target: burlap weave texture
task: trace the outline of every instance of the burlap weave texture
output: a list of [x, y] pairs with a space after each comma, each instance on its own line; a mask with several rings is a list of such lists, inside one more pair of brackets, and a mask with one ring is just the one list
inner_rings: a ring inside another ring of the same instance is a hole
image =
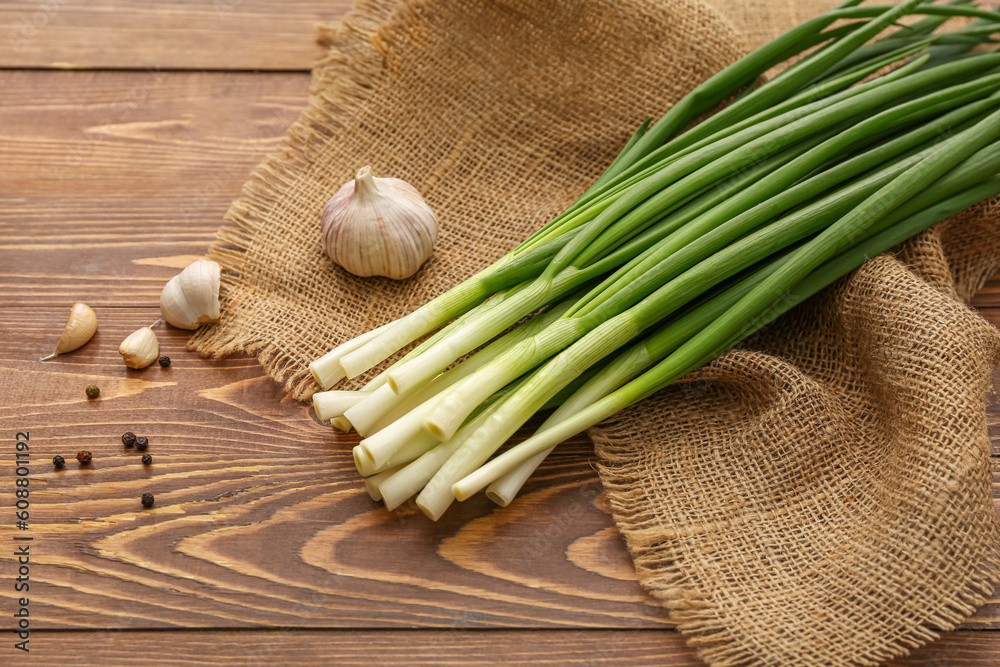
[[[314, 71], [310, 104], [288, 134], [289, 148], [262, 164], [228, 213], [213, 255], [241, 278], [225, 278], [224, 322], [193, 339], [199, 351], [220, 355], [240, 350], [256, 354], [269, 372], [300, 399], [316, 389], [305, 366], [340, 341], [402, 315], [495, 260], [568, 205], [592, 182], [652, 109], [661, 109], [741, 54], [739, 36], [698, 0], [612, 4], [601, 2], [396, 2], [374, 0], [362, 2], [342, 25], [321, 35], [332, 49]], [[413, 280], [359, 279], [330, 264], [319, 242], [319, 213], [326, 200], [364, 164], [372, 164], [375, 174], [401, 178], [416, 186], [439, 216], [440, 231], [434, 254]], [[696, 44], [665, 48], [661, 36], [675, 31], [703, 35]]]
[[[926, 641], [970, 614], [992, 588], [999, 532], [992, 504], [984, 403], [991, 372], [1000, 359], [1000, 335], [963, 303], [999, 265], [997, 210], [985, 206], [936, 227], [895, 254], [880, 257], [678, 385], [592, 431], [611, 505], [646, 590], [672, 608], [680, 628], [711, 664], [872, 664]], [[752, 46], [833, 5], [832, 1], [799, 2], [696, 0], [547, 1], [367, 0], [341, 24], [322, 31], [330, 52], [314, 71], [309, 106], [289, 133], [287, 147], [260, 166], [228, 213], [212, 255], [226, 267], [222, 324], [199, 332], [190, 344], [204, 354], [255, 353], [271, 375], [299, 399], [315, 390], [305, 365], [336, 343], [405, 313], [492, 261], [571, 202], [595, 178], [645, 116], [658, 116], [676, 99]], [[355, 278], [330, 265], [321, 252], [318, 215], [326, 199], [363, 164], [416, 185], [439, 215], [442, 229], [434, 256], [413, 279], [399, 282]]]
[[[984, 404], [992, 370], [1000, 359], [998, 332], [957, 298], [957, 280], [938, 280], [949, 275], [945, 247], [956, 245], [951, 233], [962, 223], [997, 219], [995, 207], [969, 213], [911, 241], [899, 255], [883, 255], [679, 384], [592, 430], [609, 499], [641, 578], [652, 594], [674, 610], [672, 617], [712, 665], [873, 665], [936, 637], [938, 629], [953, 628], [991, 593], [998, 545]], [[975, 224], [983, 240], [996, 236], [995, 224]]]

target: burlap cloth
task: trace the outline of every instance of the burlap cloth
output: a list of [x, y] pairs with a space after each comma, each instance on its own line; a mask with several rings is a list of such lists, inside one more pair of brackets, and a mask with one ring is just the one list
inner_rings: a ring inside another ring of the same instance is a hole
[[[608, 497], [645, 589], [664, 603], [704, 659], [713, 664], [802, 665], [873, 664], [924, 643], [969, 615], [992, 590], [998, 558], [998, 522], [992, 503], [985, 402], [1000, 350], [999, 334], [964, 303], [999, 265], [997, 207], [980, 206], [870, 263], [685, 381], [591, 431]], [[190, 345], [207, 355], [249, 351], [297, 398], [315, 390], [305, 365], [333, 345], [414, 308], [499, 256], [573, 200], [599, 173], [645, 116], [658, 115], [675, 99], [750, 48], [834, 4], [832, 0], [805, 2], [666, 0], [566, 1], [372, 0], [320, 34], [330, 51], [314, 72], [309, 106], [288, 133], [287, 145], [258, 168], [228, 213], [211, 255], [225, 266], [223, 322], [196, 334]], [[441, 232], [434, 256], [414, 279], [399, 282], [355, 278], [330, 265], [321, 252], [318, 214], [325, 200], [363, 164], [416, 185], [440, 216]]]

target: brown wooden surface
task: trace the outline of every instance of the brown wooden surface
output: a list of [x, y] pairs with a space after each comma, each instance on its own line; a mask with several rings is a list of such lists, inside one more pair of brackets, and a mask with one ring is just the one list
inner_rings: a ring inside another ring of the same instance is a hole
[[[224, 667], [239, 665], [281, 665], [285, 667], [314, 667], [319, 664], [358, 666], [398, 664], [435, 666], [449, 664], [480, 666], [503, 665], [547, 666], [565, 664], [630, 667], [638, 665], [667, 665], [671, 667], [696, 667], [703, 664], [677, 633], [660, 631], [552, 630], [546, 632], [498, 630], [481, 632], [461, 630], [420, 630], [393, 632], [328, 630], [324, 631], [283, 629], [255, 631], [78, 632], [38, 632], [38, 640], [44, 648], [31, 656], [30, 665], [64, 667], [66, 655], [88, 656], [96, 665], [136, 665], [136, 655], [157, 656], [154, 664], [164, 667], [194, 664]], [[885, 667], [993, 667], [1000, 662], [1000, 638], [996, 633], [958, 632], [914, 651], [910, 656], [890, 661]]]
[[[303, 405], [287, 399], [251, 359], [205, 360], [183, 351], [186, 334], [160, 325], [161, 352], [174, 360], [170, 368], [125, 369], [117, 352], [118, 342], [133, 329], [156, 319], [155, 308], [97, 308], [100, 330], [85, 348], [58, 361], [38, 362], [36, 350], [46, 350], [65, 319], [64, 309], [3, 307], [0, 317], [15, 324], [0, 342], [0, 363], [13, 377], [31, 375], [31, 383], [13, 382], [3, 398], [2, 433], [30, 432], [34, 456], [33, 537], [45, 556], [34, 568], [39, 581], [31, 596], [44, 628], [114, 627], [118, 628], [288, 626], [349, 627], [663, 627], [666, 614], [639, 591], [626, 552], [602, 504], [600, 483], [588, 462], [588, 445], [579, 438], [562, 450], [520, 502], [501, 512], [482, 498], [459, 506], [436, 524], [414, 510], [390, 514], [373, 503], [359, 484], [349, 452], [355, 437], [337, 437]], [[123, 449], [118, 437], [126, 430], [149, 436], [153, 466], [141, 466], [138, 452]], [[73, 461], [56, 473], [49, 461], [57, 453], [71, 460], [78, 450], [91, 450], [95, 460], [85, 468]], [[146, 490], [156, 495], [156, 507], [144, 512], [137, 499]], [[102, 387], [101, 399], [89, 402], [82, 390], [91, 383]]]
[[301, 110], [308, 91], [309, 73], [144, 72], [0, 70], [0, 184], [0, 251], [7, 260], [0, 272], [0, 304], [58, 305], [79, 300], [95, 306], [155, 306], [163, 283], [196, 255], [203, 254], [224, 213], [254, 165], [279, 145], [281, 136]]
[[173, 0], [8, 0], [0, 4], [0, 67], [19, 67], [148, 69], [307, 70], [321, 53], [314, 37], [316, 23], [337, 20], [351, 7], [351, 0]]
[[[47, 5], [17, 2], [0, 4], [0, 91], [0, 423], [9, 463], [16, 431], [31, 431], [31, 529], [14, 530], [11, 466], [0, 473], [0, 619], [0, 631], [13, 629], [13, 537], [29, 535], [31, 540], [31, 656], [0, 645], [0, 664], [386, 664], [701, 664], [668, 622], [666, 612], [639, 589], [626, 551], [605, 506], [586, 440], [580, 437], [558, 450], [513, 506], [503, 511], [480, 499], [461, 504], [435, 525], [414, 511], [386, 514], [361, 489], [348, 452], [355, 441], [315, 421], [307, 407], [287, 399], [251, 358], [204, 359], [183, 351], [186, 334], [160, 324], [156, 332], [172, 367], [127, 371], [116, 352], [122, 337], [158, 318], [157, 297], [164, 282], [206, 249], [223, 213], [254, 165], [269, 151], [280, 150], [280, 136], [306, 101], [315, 19], [337, 19], [348, 3], [274, 3], [246, 0], [90, 3], [54, 1]], [[963, 628], [891, 665], [1000, 664], [1000, 596], [996, 594]], [[44, 363], [75, 300], [94, 305], [101, 325], [94, 341], [75, 353]], [[150, 436], [154, 464], [147, 468], [117, 440], [125, 429]], [[994, 279], [975, 301], [989, 321], [1000, 325], [1000, 281]], [[1000, 443], [1000, 406], [988, 410], [993, 447]], [[31, 38], [15, 44], [26, 16], [42, 25]], [[80, 448], [94, 452], [94, 464], [82, 470], [72, 458]], [[146, 490], [157, 495], [154, 510], [142, 510], [138, 498]], [[90, 383], [101, 386], [101, 399], [87, 402], [82, 390]], [[49, 462], [57, 452], [69, 459], [66, 470], [55, 472]], [[1000, 476], [993, 486], [1000, 507]]]

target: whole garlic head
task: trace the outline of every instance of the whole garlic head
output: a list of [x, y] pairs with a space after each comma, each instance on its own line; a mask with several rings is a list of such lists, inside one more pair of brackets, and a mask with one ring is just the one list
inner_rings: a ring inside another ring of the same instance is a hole
[[365, 166], [329, 200], [322, 212], [322, 228], [324, 248], [331, 260], [353, 274], [360, 276], [383, 276], [394, 279], [402, 279], [412, 276], [431, 254], [437, 234], [437, 218], [416, 189], [405, 181], [393, 178], [374, 178], [371, 166]]
[[163, 317], [169, 324], [181, 329], [194, 330], [204, 324], [217, 322], [220, 317], [220, 304], [219, 297], [221, 268], [215, 261], [201, 259], [188, 266], [179, 274], [166, 283], [160, 295], [160, 306]]
[[119, 351], [126, 366], [135, 369], [142, 369], [153, 363], [159, 356], [158, 340], [150, 327], [142, 327], [126, 337], [120, 345]]

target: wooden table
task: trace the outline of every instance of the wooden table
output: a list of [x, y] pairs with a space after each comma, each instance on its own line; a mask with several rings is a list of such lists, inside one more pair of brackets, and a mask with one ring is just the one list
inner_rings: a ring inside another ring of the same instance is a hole
[[[629, 557], [605, 505], [587, 441], [579, 438], [554, 455], [516, 504], [501, 512], [483, 500], [461, 504], [435, 525], [414, 512], [387, 513], [369, 500], [348, 456], [353, 438], [333, 435], [305, 406], [286, 398], [251, 357], [207, 360], [183, 351], [187, 334], [161, 325], [156, 332], [172, 367], [125, 370], [116, 349], [126, 334], [158, 318], [158, 294], [164, 282], [206, 249], [226, 209], [255, 164], [273, 148], [306, 101], [310, 63], [320, 52], [313, 40], [314, 23], [343, 15], [348, 1], [180, 0], [152, 4], [138, 0], [51, 0], [0, 4], [0, 211], [3, 288], [0, 293], [0, 393], [4, 470], [0, 478], [0, 587], [2, 591], [0, 664], [283, 664], [540, 664], [701, 665], [636, 581]], [[995, 596], [967, 624], [895, 665], [992, 665], [1000, 661], [1000, 606]], [[94, 306], [101, 326], [94, 340], [78, 352], [44, 363], [75, 300]], [[30, 432], [30, 517], [27, 531], [14, 527], [16, 433]], [[149, 436], [154, 463], [147, 467], [118, 441], [126, 429]], [[14, 649], [18, 597], [28, 597], [30, 654]], [[1000, 324], [1000, 283], [993, 281], [974, 303], [988, 319]], [[16, 546], [30, 547], [30, 591], [16, 593]], [[73, 459], [78, 450], [92, 450], [94, 463], [82, 468]], [[147, 490], [157, 496], [154, 509], [142, 510], [138, 497]], [[99, 384], [101, 399], [86, 400], [84, 386]], [[59, 473], [50, 462], [56, 453], [70, 460]], [[995, 442], [1000, 442], [995, 405], [990, 412]]]

